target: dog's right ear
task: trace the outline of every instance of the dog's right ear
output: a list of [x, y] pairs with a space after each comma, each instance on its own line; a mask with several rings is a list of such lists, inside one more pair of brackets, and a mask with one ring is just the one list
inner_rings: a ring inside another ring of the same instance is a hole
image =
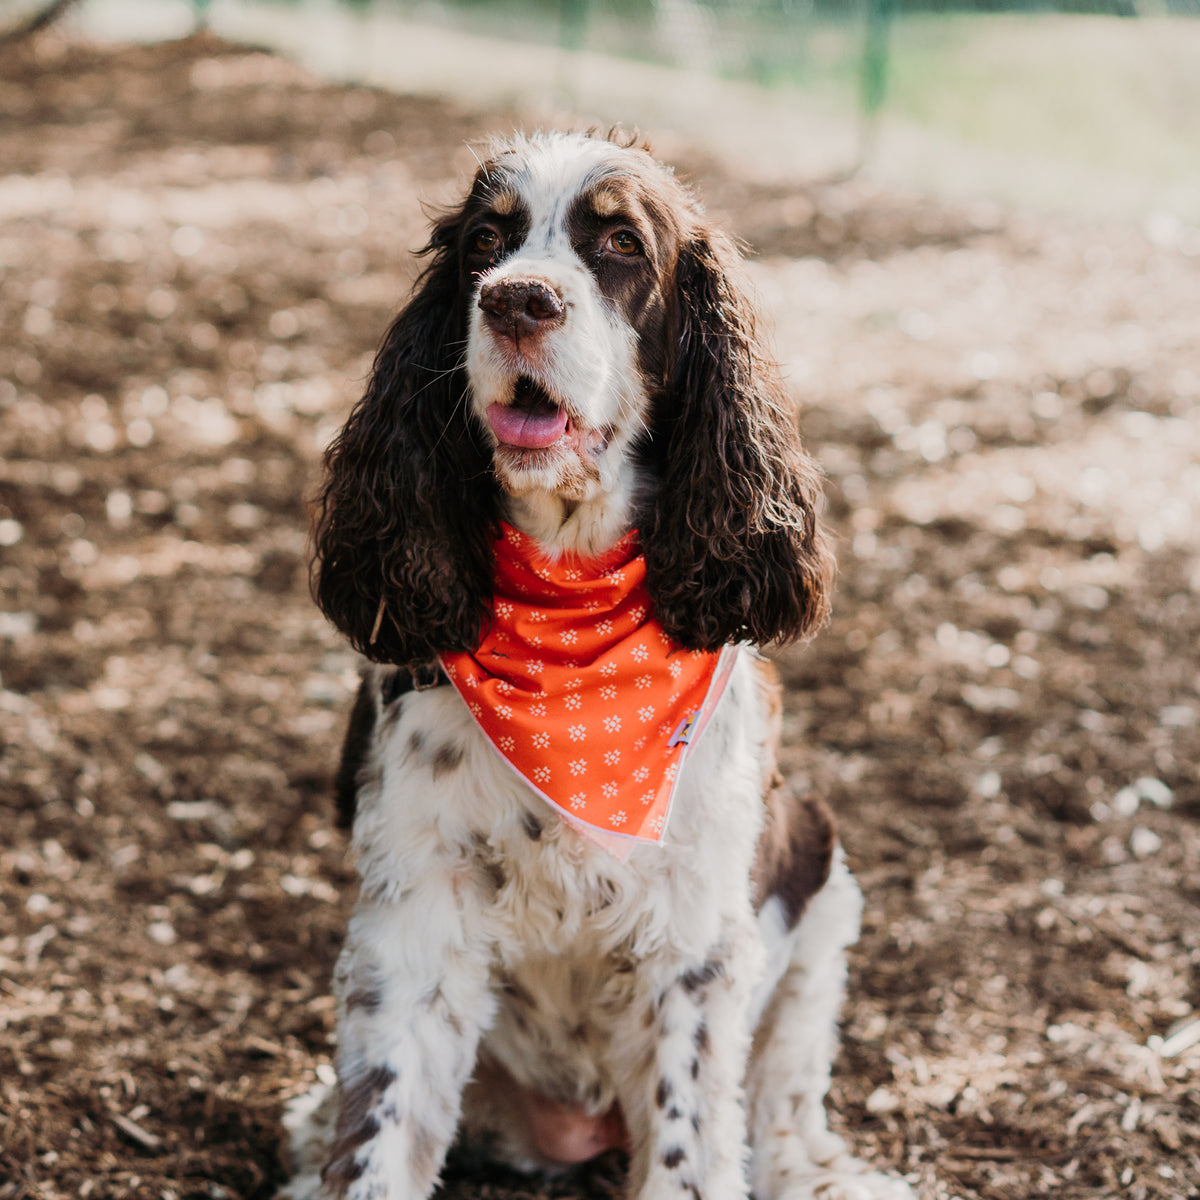
[[372, 660], [407, 665], [424, 664], [445, 650], [475, 650], [490, 612], [492, 589], [492, 541], [498, 532], [499, 504], [487, 446], [468, 416], [467, 380], [462, 365], [469, 288], [460, 277], [458, 246], [462, 212], [438, 221], [425, 252], [433, 256], [407, 306], [393, 322], [375, 359], [368, 388], [325, 454], [326, 480], [317, 497], [311, 582], [317, 605], [361, 653]]

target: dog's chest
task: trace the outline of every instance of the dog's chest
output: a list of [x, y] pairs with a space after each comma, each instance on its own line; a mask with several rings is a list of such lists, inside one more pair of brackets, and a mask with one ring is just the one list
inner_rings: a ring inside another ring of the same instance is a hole
[[[681, 884], [675, 852], [664, 846], [641, 847], [622, 862], [573, 827], [530, 792], [518, 797], [514, 812], [495, 829], [478, 852], [495, 889], [487, 909], [495, 937], [497, 969], [501, 974], [517, 971], [526, 964], [552, 961], [577, 967], [609, 959], [618, 964], [654, 951], [655, 931], [678, 920], [674, 898]], [[584, 989], [577, 968], [573, 992]]]
[[543, 829], [537, 837], [502, 841], [505, 881], [496, 894], [491, 912], [498, 932], [492, 978], [497, 1007], [495, 1019], [483, 1042], [488, 1053], [502, 1063], [519, 1082], [552, 1099], [603, 1112], [613, 1098], [607, 1051], [632, 1006], [655, 930], [678, 923], [670, 907], [670, 881], [647, 879], [637, 867], [616, 861], [549, 812], [535, 814]]

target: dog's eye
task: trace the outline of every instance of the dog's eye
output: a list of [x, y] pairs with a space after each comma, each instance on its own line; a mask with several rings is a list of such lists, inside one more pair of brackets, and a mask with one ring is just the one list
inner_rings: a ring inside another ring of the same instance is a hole
[[642, 246], [638, 237], [626, 228], [615, 232], [610, 236], [606, 244], [606, 248], [620, 255], [629, 257], [642, 253]]
[[500, 238], [496, 230], [489, 228], [482, 228], [474, 233], [471, 242], [473, 249], [479, 253], [490, 254], [499, 246]]

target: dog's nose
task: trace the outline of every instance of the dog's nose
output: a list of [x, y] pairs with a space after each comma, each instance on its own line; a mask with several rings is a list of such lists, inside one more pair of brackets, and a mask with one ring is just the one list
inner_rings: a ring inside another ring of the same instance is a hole
[[488, 325], [494, 331], [515, 340], [533, 335], [562, 324], [565, 319], [566, 308], [561, 294], [549, 284], [535, 280], [504, 280], [486, 286], [481, 289], [478, 303]]

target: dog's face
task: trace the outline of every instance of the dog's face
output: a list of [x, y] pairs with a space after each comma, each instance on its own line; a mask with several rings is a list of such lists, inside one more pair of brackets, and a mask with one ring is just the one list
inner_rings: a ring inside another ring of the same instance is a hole
[[652, 396], [662, 388], [682, 220], [691, 209], [680, 185], [644, 151], [580, 136], [557, 135], [520, 141], [480, 168], [460, 221], [458, 253], [464, 297], [469, 308], [466, 364], [473, 412], [493, 448], [496, 476], [510, 495], [542, 490], [579, 501], [612, 486], [611, 472], [646, 423]]

